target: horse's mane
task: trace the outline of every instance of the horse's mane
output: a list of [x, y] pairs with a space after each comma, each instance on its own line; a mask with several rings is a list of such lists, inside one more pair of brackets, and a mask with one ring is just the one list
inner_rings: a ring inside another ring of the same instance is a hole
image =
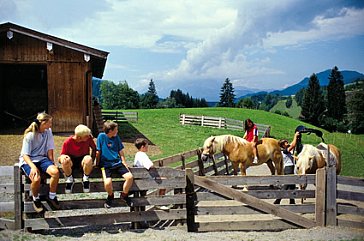
[[220, 143], [221, 145], [225, 145], [227, 143], [231, 143], [229, 142], [237, 144], [245, 145], [249, 142], [248, 141], [240, 137], [232, 135], [223, 135], [219, 136], [221, 139]]
[[318, 149], [314, 146], [309, 144], [304, 144], [303, 147], [302, 151], [299, 153], [298, 157], [305, 155], [314, 156], [320, 155], [320, 153]]

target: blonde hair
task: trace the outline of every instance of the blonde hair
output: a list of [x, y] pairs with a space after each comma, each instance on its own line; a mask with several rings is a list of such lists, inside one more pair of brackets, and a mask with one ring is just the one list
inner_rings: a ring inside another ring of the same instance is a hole
[[82, 124], [77, 125], [74, 131], [76, 136], [79, 137], [92, 136], [91, 131], [88, 127]]
[[38, 113], [37, 117], [34, 120], [24, 132], [24, 136], [25, 135], [30, 132], [36, 133], [35, 132], [39, 131], [40, 124], [43, 122], [47, 122], [52, 119], [52, 116], [44, 112], [40, 112], [42, 113]]

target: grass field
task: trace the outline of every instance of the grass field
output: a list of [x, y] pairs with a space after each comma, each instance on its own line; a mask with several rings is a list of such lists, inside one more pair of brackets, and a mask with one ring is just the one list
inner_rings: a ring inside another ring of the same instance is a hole
[[[250, 117], [255, 123], [271, 125], [271, 135], [278, 139], [284, 138], [291, 140], [294, 134], [295, 128], [299, 125], [303, 125], [307, 127], [317, 128], [298, 120], [264, 111], [236, 108], [182, 108], [178, 109], [171, 109], [129, 110], [130, 111], [138, 111], [139, 121], [121, 124], [120, 129], [120, 133], [123, 140], [132, 139], [136, 136], [144, 135], [150, 142], [159, 147], [161, 153], [150, 157], [153, 160], [164, 157], [170, 156], [201, 147], [205, 139], [212, 135], [231, 134], [239, 136], [243, 135], [242, 131], [237, 131], [197, 126], [182, 126], [179, 122], [179, 114], [200, 115], [231, 118], [238, 120], [243, 120]], [[342, 151], [343, 155], [343, 168], [342, 175], [351, 176], [364, 177], [364, 139], [364, 135], [351, 135], [340, 133], [330, 133], [323, 130], [326, 143], [336, 144]], [[302, 138], [303, 143], [316, 145], [322, 140], [313, 134], [309, 135], [304, 134]], [[126, 153], [127, 158], [134, 158]]]
[[301, 107], [298, 106], [296, 101], [293, 97], [292, 100], [292, 104], [290, 108], [287, 108], [286, 105], [286, 100], [282, 100], [278, 101], [278, 102], [275, 106], [271, 107], [273, 108], [269, 111], [274, 113], [277, 110], [281, 111], [282, 113], [287, 112], [291, 118], [298, 119], [299, 116], [301, 111]]

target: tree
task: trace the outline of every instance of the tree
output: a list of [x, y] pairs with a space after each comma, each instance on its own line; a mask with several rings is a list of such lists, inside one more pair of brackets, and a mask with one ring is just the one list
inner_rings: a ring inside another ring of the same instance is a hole
[[195, 107], [208, 107], [208, 105], [205, 99], [203, 97], [202, 99], [194, 98], [187, 93], [188, 94], [185, 94], [179, 89], [175, 90], [171, 90], [169, 98], [171, 99], [174, 99], [175, 101], [175, 107], [184, 107], [188, 108]]
[[220, 94], [220, 100], [218, 104], [218, 106], [223, 107], [234, 107], [234, 97], [235, 99], [234, 89], [232, 84], [229, 79], [227, 77], [221, 89]]
[[319, 81], [316, 75], [317, 74], [312, 74], [310, 78], [309, 83], [304, 95], [302, 106], [301, 116], [300, 118], [307, 122], [312, 124], [314, 125], [318, 125], [319, 123], [319, 119], [323, 113], [324, 109], [325, 111], [324, 99], [321, 88], [320, 87]]
[[139, 108], [139, 94], [135, 91], [129, 87], [126, 81], [116, 84], [111, 81], [103, 80], [100, 85], [101, 93], [101, 102], [102, 108], [109, 109], [132, 109]]
[[292, 105], [292, 101], [293, 101], [291, 96], [288, 96], [288, 97], [285, 104], [287, 108], [290, 108]]
[[345, 93], [343, 77], [341, 73], [336, 66], [332, 69], [332, 70], [329, 76], [329, 83], [327, 87], [327, 116], [337, 120], [342, 121], [346, 112], [346, 108]]
[[363, 134], [364, 132], [364, 100], [363, 102], [364, 96], [364, 89], [360, 89], [352, 92], [348, 97], [348, 115], [349, 127], [353, 134], [354, 133], [359, 134]]
[[300, 89], [297, 93], [296, 93], [294, 98], [295, 98], [296, 101], [298, 106], [302, 106], [304, 94], [305, 92], [305, 88]]
[[143, 108], [146, 108], [151, 109], [156, 108], [157, 104], [158, 104], [159, 98], [156, 91], [155, 85], [153, 81], [153, 79], [151, 79], [149, 83], [148, 91], [141, 97], [141, 104]]
[[255, 108], [255, 106], [251, 98], [243, 98], [239, 100], [237, 104], [237, 107], [242, 108], [252, 109], [254, 106]]

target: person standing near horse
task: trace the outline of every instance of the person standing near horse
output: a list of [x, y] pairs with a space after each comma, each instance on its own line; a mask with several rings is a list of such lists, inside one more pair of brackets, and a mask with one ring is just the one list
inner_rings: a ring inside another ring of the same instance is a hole
[[259, 138], [258, 135], [258, 129], [256, 125], [254, 124], [252, 120], [248, 118], [244, 122], [244, 126], [245, 132], [243, 138], [250, 142], [254, 144], [253, 152], [254, 154], [253, 164], [257, 164], [258, 163], [257, 148], [257, 143]]
[[54, 164], [54, 139], [51, 128], [52, 124], [52, 117], [44, 112], [38, 114], [36, 118], [25, 131], [23, 141], [21, 152], [19, 159], [19, 165], [32, 182], [30, 187], [32, 194], [34, 210], [39, 213], [43, 211], [43, 205], [41, 202], [39, 192], [40, 192], [41, 178], [41, 173], [47, 173], [50, 177], [48, 201], [52, 208], [59, 209], [60, 207], [56, 194], [59, 178], [59, 170]]
[[[293, 140], [290, 145], [287, 140], [283, 139], [279, 141], [279, 145], [280, 145], [283, 157], [284, 176], [285, 175], [289, 175], [294, 174], [295, 165], [294, 162], [294, 157], [292, 153], [297, 144], [297, 141], [301, 133], [297, 132], [296, 132], [294, 136]], [[296, 189], [296, 185], [294, 184], [285, 184], [282, 189], [283, 190], [294, 190]], [[276, 199], [273, 204], [280, 204], [281, 199]], [[295, 200], [294, 199], [290, 199], [290, 204], [295, 204]]]
[[101, 168], [104, 184], [105, 189], [108, 194], [108, 196], [104, 205], [105, 208], [109, 208], [113, 206], [114, 196], [111, 174], [114, 173], [120, 174], [125, 180], [123, 185], [123, 189], [120, 195], [120, 199], [126, 202], [128, 206], [131, 206], [131, 201], [129, 197], [129, 191], [133, 183], [133, 176], [130, 171], [123, 151], [124, 147], [118, 135], [118, 124], [112, 121], [106, 121], [103, 126], [104, 132], [99, 134], [97, 140], [96, 162], [96, 166], [101, 166]]
[[[90, 190], [89, 177], [93, 168], [93, 161], [96, 155], [96, 146], [92, 136], [91, 131], [87, 126], [80, 124], [74, 129], [74, 134], [66, 139], [63, 144], [61, 154], [58, 160], [62, 165], [62, 168], [66, 177], [66, 184], [65, 193], [71, 193], [74, 183], [74, 179], [72, 173], [74, 169], [82, 169], [84, 174], [82, 181], [83, 186], [83, 190], [86, 194]], [[90, 148], [91, 150], [91, 156], [90, 153]]]

